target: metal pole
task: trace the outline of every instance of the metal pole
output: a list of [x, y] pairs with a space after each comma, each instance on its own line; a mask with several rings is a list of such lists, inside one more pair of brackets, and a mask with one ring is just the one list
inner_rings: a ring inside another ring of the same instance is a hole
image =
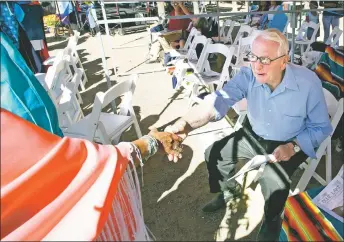
[[[97, 34], [96, 34], [101, 44], [102, 62], [104, 72], [107, 83], [108, 88], [110, 89], [112, 87], [111, 82], [109, 75], [108, 67], [107, 66], [107, 62], [106, 60], [104, 47], [103, 43], [99, 26], [97, 26], [98, 31]], [[114, 113], [116, 113], [116, 105], [115, 101], [112, 101], [111, 104], [112, 108]]]
[[220, 11], [219, 10], [219, 1], [217, 1], [217, 11], [218, 17], [217, 15], [218, 29], [218, 37], [219, 35], [218, 42], [222, 41], [220, 39], [220, 23], [219, 19], [220, 21], [219, 15]]
[[[291, 55], [291, 63], [295, 62], [294, 61], [295, 44], [295, 30], [296, 20], [297, 22], [296, 17], [296, 13], [294, 12], [292, 12], [292, 35], [291, 50], [292, 50]], [[296, 10], [296, 3], [294, 0], [293, 5], [293, 10]]]
[[109, 30], [107, 19], [105, 7], [104, 0], [100, 0], [102, 1], [100, 2], [103, 16], [105, 26], [105, 30], [107, 35], [110, 35]]
[[75, 15], [77, 21], [77, 25], [80, 31], [81, 25], [79, 21], [79, 17], [76, 6], [76, 2], [73, 0], [72, 2]]

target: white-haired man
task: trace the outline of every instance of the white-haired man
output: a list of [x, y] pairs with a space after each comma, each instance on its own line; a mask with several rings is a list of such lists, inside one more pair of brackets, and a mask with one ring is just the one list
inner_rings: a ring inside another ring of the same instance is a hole
[[[216, 121], [225, 116], [230, 107], [243, 98], [247, 98], [248, 108], [248, 119], [243, 128], [227, 137], [214, 143], [205, 152], [205, 158], [209, 175], [210, 192], [219, 193], [215, 198], [203, 207], [203, 212], [211, 212], [225, 206], [226, 202], [233, 196], [240, 194], [241, 186], [234, 181], [227, 181], [234, 173], [235, 165], [239, 159], [252, 159], [255, 155], [264, 153], [273, 154], [275, 158], [265, 168], [263, 174], [259, 180], [265, 201], [263, 222], [258, 235], [258, 240], [278, 240], [279, 233], [281, 228], [281, 217], [290, 187], [290, 178], [299, 165], [309, 156], [315, 157], [315, 149], [332, 131], [321, 83], [316, 74], [305, 68], [288, 63], [288, 41], [280, 31], [273, 29], [269, 29], [258, 34], [252, 43], [251, 52], [247, 56], [251, 64], [251, 68], [243, 67], [238, 74], [224, 85], [223, 89], [207, 96], [204, 103], [194, 107], [183, 117], [166, 129], [185, 137], [190, 131], [204, 125], [210, 121]], [[179, 157], [170, 156], [169, 159], [177, 161]]]

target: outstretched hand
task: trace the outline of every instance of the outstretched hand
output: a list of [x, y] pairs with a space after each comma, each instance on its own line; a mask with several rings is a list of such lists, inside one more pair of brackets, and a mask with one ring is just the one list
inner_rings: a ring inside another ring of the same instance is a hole
[[[188, 132], [187, 127], [187, 123], [183, 120], [178, 120], [175, 124], [167, 126], [165, 129], [165, 132], [169, 132], [173, 133], [183, 140], [181, 142], [187, 137]], [[181, 157], [173, 155], [174, 154], [169, 154], [168, 157], [169, 161], [172, 161], [177, 162]]]
[[183, 139], [177, 135], [171, 132], [160, 132], [155, 128], [154, 127], [149, 134], [159, 141], [160, 145], [160, 146], [168, 156], [169, 157], [171, 156], [179, 158], [175, 161], [175, 163], [178, 159], [182, 158], [182, 151], [183, 151], [181, 143]]

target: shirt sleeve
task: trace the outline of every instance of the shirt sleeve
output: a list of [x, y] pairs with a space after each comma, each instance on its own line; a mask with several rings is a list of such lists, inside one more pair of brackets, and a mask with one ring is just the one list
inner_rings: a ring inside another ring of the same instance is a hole
[[300, 147], [306, 154], [312, 158], [316, 158], [315, 150], [332, 132], [332, 127], [329, 118], [329, 116], [325, 99], [321, 84], [321, 82], [318, 77], [314, 73], [314, 77], [316, 84], [310, 92], [307, 102], [307, 108], [306, 127], [296, 138], [298, 143]]
[[216, 114], [215, 121], [219, 120], [225, 116], [230, 108], [236, 103], [247, 96], [248, 89], [249, 83], [252, 78], [252, 71], [246, 67], [242, 67], [239, 72], [239, 73], [235, 75], [232, 79], [227, 82], [222, 89], [211, 94], [204, 99], [208, 102], [212, 103], [215, 109]]

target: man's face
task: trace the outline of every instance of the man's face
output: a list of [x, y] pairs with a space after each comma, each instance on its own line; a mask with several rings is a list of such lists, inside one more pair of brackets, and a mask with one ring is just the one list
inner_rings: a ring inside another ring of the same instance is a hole
[[[287, 57], [286, 56], [273, 61], [268, 65], [262, 65], [258, 59], [256, 62], [251, 62], [252, 71], [258, 82], [263, 83], [270, 84], [275, 83], [277, 79], [281, 77], [282, 73], [286, 67]], [[258, 57], [267, 57], [272, 60], [279, 57], [278, 52], [279, 44], [273, 41], [267, 40], [259, 37], [254, 40], [251, 52]]]

